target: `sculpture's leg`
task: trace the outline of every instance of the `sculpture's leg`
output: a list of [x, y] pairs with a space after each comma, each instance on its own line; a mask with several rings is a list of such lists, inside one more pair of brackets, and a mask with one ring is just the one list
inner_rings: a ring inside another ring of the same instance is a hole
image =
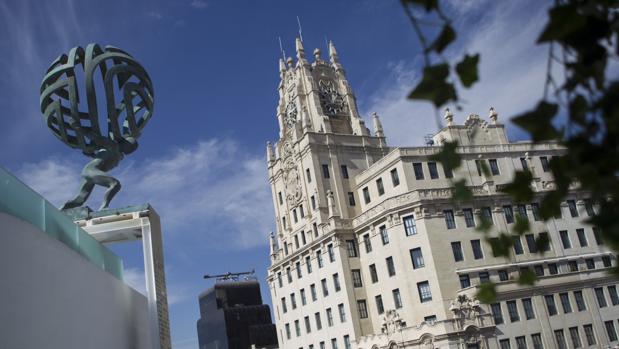
[[118, 192], [121, 188], [121, 184], [116, 178], [106, 175], [102, 172], [98, 175], [93, 178], [96, 184], [103, 186], [108, 188], [105, 193], [103, 202], [99, 210], [102, 210], [108, 208], [110, 202], [113, 198]]
[[61, 208], [61, 210], [65, 210], [77, 207], [82, 206], [88, 198], [92, 191], [94, 187], [94, 183], [88, 178], [84, 177], [82, 180], [78, 194], [71, 200], [65, 203]]

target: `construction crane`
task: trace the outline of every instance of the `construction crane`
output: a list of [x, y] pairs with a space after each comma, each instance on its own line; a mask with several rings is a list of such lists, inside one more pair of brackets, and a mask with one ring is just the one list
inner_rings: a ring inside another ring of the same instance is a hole
[[204, 279], [208, 279], [215, 278], [217, 282], [218, 281], [226, 281], [230, 280], [234, 281], [238, 281], [241, 276], [245, 275], [244, 279], [247, 280], [254, 277], [251, 276], [255, 274], [255, 269], [250, 270], [252, 271], [234, 273], [230, 272], [224, 273], [226, 274], [212, 275], [208, 274], [204, 275]]

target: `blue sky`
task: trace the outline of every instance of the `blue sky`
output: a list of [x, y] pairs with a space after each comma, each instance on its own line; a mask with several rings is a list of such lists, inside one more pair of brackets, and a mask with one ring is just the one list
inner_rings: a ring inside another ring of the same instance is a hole
[[[195, 322], [198, 317], [197, 295], [210, 285], [202, 274], [255, 269], [263, 285], [263, 297], [270, 302], [264, 283], [268, 261], [267, 233], [273, 229], [273, 212], [264, 153], [266, 140], [275, 141], [278, 134], [276, 117], [279, 46], [277, 38], [281, 36], [286, 54], [293, 55], [298, 15], [301, 19], [306, 52], [318, 47], [326, 51], [325, 38], [334, 42], [355, 93], [363, 118], [375, 110], [381, 117], [390, 145], [422, 145], [424, 134], [436, 132], [432, 107], [423, 103], [411, 103], [403, 98], [419, 78], [421, 58], [416, 38], [397, 0], [353, 1], [283, 1], [177, 0], [173, 1], [3, 0], [0, 4], [0, 164], [58, 205], [74, 194], [85, 157], [58, 141], [47, 129], [38, 110], [39, 85], [48, 63], [72, 47], [93, 42], [120, 47], [133, 55], [148, 70], [155, 87], [155, 114], [140, 139], [140, 148], [113, 171], [124, 187], [112, 204], [120, 206], [150, 202], [162, 216], [173, 341], [175, 349], [197, 348]], [[542, 95], [547, 48], [534, 46], [535, 39], [545, 21], [547, 2], [534, 1], [450, 0], [445, 3], [459, 33], [458, 43], [444, 54], [450, 59], [459, 58], [466, 52], [482, 54], [480, 66], [481, 83], [461, 94], [465, 108], [454, 117], [461, 123], [470, 112], [486, 117], [490, 106], [497, 108], [500, 122], [533, 106]], [[125, 260], [127, 280], [142, 290], [140, 245], [132, 244], [113, 248]], [[101, 190], [90, 199], [90, 206], [97, 208], [101, 199]], [[508, 131], [513, 140], [524, 136], [510, 125]]]

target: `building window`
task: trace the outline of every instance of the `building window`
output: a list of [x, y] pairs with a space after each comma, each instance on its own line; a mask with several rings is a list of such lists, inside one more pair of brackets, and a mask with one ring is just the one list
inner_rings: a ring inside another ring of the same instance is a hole
[[464, 260], [462, 248], [461, 243], [460, 241], [454, 241], [456, 242], [451, 242], [451, 245], [454, 258], [455, 262], [463, 261]]
[[306, 333], [311, 333], [311, 328], [309, 316], [305, 316], [304, 319], [306, 331]]
[[425, 302], [430, 301], [432, 300], [432, 296], [430, 286], [428, 281], [425, 281], [417, 283], [418, 292], [419, 294], [420, 300], [422, 303]]
[[491, 310], [494, 321], [496, 325], [503, 324], [504, 322], [500, 303], [495, 303], [491, 304]]
[[291, 293], [290, 296], [291, 303], [292, 309], [296, 309], [297, 306], [296, 301], [296, 297], [294, 293]]
[[405, 230], [406, 236], [409, 236], [417, 234], [417, 232], [416, 223], [413, 215], [402, 218]]
[[282, 191], [278, 192], [278, 197], [280, 205], [283, 205], [283, 197], [281, 192]]
[[470, 282], [470, 278], [468, 274], [461, 274], [463, 275], [459, 275], [460, 286], [462, 290], [463, 289], [469, 287], [470, 287], [471, 283]]
[[311, 183], [312, 179], [310, 170], [308, 167], [306, 170], [306, 176], [308, 183]]
[[380, 178], [376, 180], [377, 191], [378, 191], [379, 196], [383, 195], [385, 191], [384, 192], [384, 188], [382, 178]]
[[587, 258], [589, 259], [585, 259], [585, 264], [586, 262], [587, 269], [592, 270], [590, 269], [595, 269], [595, 262], [593, 258]]
[[295, 248], [298, 249], [299, 249], [300, 246], [299, 243], [298, 235], [294, 235]]
[[589, 346], [591, 346], [597, 344], [595, 337], [595, 335], [593, 329], [592, 324], [588, 324], [583, 326], [584, 331], [586, 336], [587, 344]]
[[[541, 250], [541, 251], [546, 252], [550, 251], [550, 239], [547, 232], [540, 232], [538, 237], [538, 241], [537, 245], [536, 246]], [[540, 245], [541, 246], [537, 246], [538, 245]]]
[[534, 271], [535, 275], [539, 277], [544, 276], [544, 269], [543, 265], [535, 265], [534, 267]]
[[301, 268], [301, 264], [300, 262], [296, 262], [295, 265], [297, 276], [300, 279], [302, 276]]
[[377, 313], [379, 314], [383, 314], [384, 312], [384, 307], [381, 295], [377, 295], [376, 297], [375, 295], [375, 301], [377, 309]]
[[520, 204], [518, 206], [517, 204], [518, 215], [519, 215], [521, 219], [528, 219], [526, 205]]
[[363, 237], [365, 249], [366, 253], [370, 253], [372, 251], [372, 247], [369, 234], [365, 234]]
[[278, 284], [279, 288], [283, 287], [283, 283], [282, 276], [281, 272], [278, 272], [277, 275]]
[[556, 330], [554, 331], [556, 343], [557, 343], [557, 347], [560, 349], [567, 349], [567, 343], [566, 343], [563, 330], [559, 329], [561, 330]]
[[319, 235], [317, 225], [318, 224], [314, 222], [312, 226], [313, 226], [314, 236], [315, 237], [317, 238]]
[[424, 322], [431, 324], [433, 324], [435, 323], [437, 319], [436, 315], [429, 315], [424, 317]]
[[595, 240], [597, 245], [603, 245], [603, 241], [599, 233], [599, 229], [594, 227], [592, 229], [593, 231]]
[[578, 327], [570, 327], [569, 330], [572, 343], [573, 347], [576, 348], [581, 348], [582, 345], [581, 342], [579, 334]]
[[520, 159], [521, 166], [523, 170], [523, 171], [527, 171], [529, 170], [528, 165], [526, 158], [522, 157]]
[[578, 239], [581, 247], [586, 247], [588, 246], [588, 242], [586, 237], [584, 229], [580, 228], [578, 229], [576, 229]]
[[413, 167], [415, 175], [415, 178], [418, 180], [423, 180], [424, 178], [423, 170], [422, 167], [422, 163], [413, 163]]
[[288, 323], [286, 323], [285, 326], [287, 339], [291, 339], [291, 334], [290, 327]]
[[331, 308], [327, 308], [326, 310], [326, 314], [327, 318], [328, 326], [331, 327], [333, 326], [333, 319], [332, 310]]
[[287, 267], [286, 269], [287, 279], [288, 283], [292, 283], [292, 276], [290, 267]]
[[286, 217], [282, 217], [282, 225], [285, 230], [287, 227], [286, 221]]
[[346, 316], [345, 312], [344, 303], [343, 305], [342, 303], [338, 305], [338, 309], [341, 323], [345, 323], [346, 321]]
[[368, 187], [364, 187], [366, 188], [363, 188], [363, 195], [365, 204], [369, 204], [371, 200], [369, 191]]
[[345, 349], [351, 349], [351, 346], [350, 339], [349, 335], [344, 335], [346, 336], [343, 336], [345, 347]]
[[358, 310], [360, 318], [368, 318], [368, 314], [366, 301], [364, 300], [358, 300], [357, 303]]
[[315, 284], [311, 284], [310, 287], [310, 291], [312, 299], [312, 301], [316, 301], [317, 299], [317, 295], [316, 288]]
[[571, 272], [577, 272], [578, 270], [578, 262], [576, 261], [568, 261], [568, 265], [570, 273]]
[[515, 337], [517, 349], [527, 349], [526, 340], [524, 336], [518, 336], [520, 337]]
[[493, 224], [492, 212], [490, 207], [482, 207], [481, 210], [481, 218], [484, 223], [491, 225]]
[[362, 287], [362, 280], [361, 273], [359, 269], [354, 269], [350, 272], [352, 272], [353, 285], [355, 288]]
[[372, 283], [377, 283], [378, 281], [377, 271], [376, 268], [375, 264], [371, 264], [369, 267]]
[[332, 277], [333, 277], [334, 288], [336, 292], [340, 291], [341, 289], [340, 280], [339, 282], [339, 277], [338, 273], [334, 273]]
[[512, 237], [514, 244], [513, 243], [514, 252], [516, 255], [520, 255], [524, 253], [523, 248], [520, 237], [519, 235], [512, 235]]
[[589, 217], [594, 216], [595, 214], [595, 212], [592, 201], [591, 199], [586, 199], [584, 200], [586, 212]]
[[349, 178], [348, 169], [347, 171], [347, 166], [345, 165], [341, 165], [341, 172], [342, 176], [344, 179], [348, 179]]
[[431, 179], [438, 179], [439, 177], [436, 163], [434, 162], [428, 162], [427, 164]]
[[531, 205], [533, 216], [535, 221], [541, 221], [540, 208], [538, 203], [532, 203]]
[[571, 242], [569, 238], [568, 231], [566, 230], [561, 230], [559, 232], [562, 243], [564, 249], [569, 249], [573, 246], [571, 246]]
[[510, 322], [517, 322], [520, 320], [516, 302], [517, 301], [513, 300], [511, 301], [507, 301], [506, 303], [507, 305]]
[[531, 335], [532, 340], [534, 349], [543, 349], [543, 345], [540, 333], [536, 333]]
[[396, 289], [392, 290], [392, 293], [394, 301], [394, 305], [396, 309], [402, 308], [402, 302], [400, 293], [399, 289]]
[[548, 263], [548, 266], [549, 274], [554, 275], [558, 274], [558, 268], [556, 263]]
[[353, 257], [358, 257], [357, 246], [356, 241], [354, 240], [346, 240], [347, 247], [347, 251], [348, 257], [355, 258]]
[[389, 243], [389, 238], [387, 230], [385, 225], [384, 225], [379, 228], [379, 229], [382, 242], [383, 245], [385, 245]]
[[480, 282], [481, 283], [486, 283], [490, 281], [489, 277], [489, 273], [487, 272], [479, 272], [478, 275]]
[[393, 169], [390, 171], [392, 183], [394, 187], [398, 186], [400, 183], [399, 176], [397, 170], [398, 169]]
[[396, 273], [394, 264], [393, 259], [392, 257], [388, 257], [387, 259], [386, 257], [386, 262], [388, 273], [389, 276], [391, 277], [395, 275], [395, 273]]
[[549, 316], [553, 316], [557, 314], [556, 304], [555, 303], [554, 299], [554, 295], [550, 294], [552, 295], [546, 295], [544, 296], [547, 308], [548, 314]]
[[454, 215], [452, 210], [444, 210], [443, 212], [445, 217], [445, 221], [447, 229], [455, 229], [456, 227]]
[[281, 299], [281, 305], [283, 313], [286, 313], [287, 312], [287, 308], [286, 299], [287, 298], [283, 297]]
[[513, 209], [511, 205], [506, 205], [502, 207], [504, 208], [503, 209], [506, 221], [509, 224], [514, 223], [514, 220]]
[[321, 317], [319, 312], [317, 312], [315, 313], [315, 317], [316, 329], [318, 330], [322, 329]]
[[[300, 205], [299, 208], [300, 217], [303, 218], [304, 218], [305, 214], [304, 215], [304, 210], [303, 205]], [[305, 242], [304, 243], [305, 245]]]
[[329, 293], [328, 290], [327, 280], [326, 279], [322, 279], [321, 281], [323, 297], [327, 297]]
[[576, 301], [577, 309], [578, 311], [582, 311], [586, 310], [586, 304], [583, 296], [582, 291], [574, 291], [574, 297]]
[[565, 314], [573, 312], [572, 311], [571, 303], [570, 301], [568, 293], [560, 293], [559, 295], [563, 310], [563, 311]]
[[503, 339], [499, 340], [500, 349], [511, 349], [510, 339], [508, 337], [507, 339]]
[[330, 262], [334, 262], [335, 260], [335, 254], [332, 243], [327, 246], [328, 247], [328, 251], [329, 259]]
[[349, 205], [352, 206], [356, 206], [356, 204], [354, 194], [353, 192], [348, 192], [348, 197]]
[[579, 216], [575, 200], [567, 200], [568, 207], [572, 218], [574, 218]]
[[498, 274], [500, 282], [501, 281], [507, 281], [509, 279], [509, 275], [507, 271], [508, 270], [502, 269], [500, 270], [498, 270]]
[[611, 302], [611, 303], [613, 306], [619, 304], [619, 296], [617, 292], [617, 289], [615, 285], [612, 285], [607, 287], [610, 296]]
[[311, 257], [306, 255], [305, 260], [307, 272], [309, 275], [312, 272]]
[[334, 338], [332, 339], [331, 340], [331, 345], [332, 349], [338, 349], [337, 342], [338, 341]]
[[302, 245], [305, 245], [307, 243], [306, 236], [304, 231], [301, 231], [300, 233], [301, 237]]
[[421, 268], [425, 266], [421, 248], [415, 248], [410, 250], [411, 260], [412, 260], [413, 268], [416, 269]]
[[475, 226], [475, 222], [473, 213], [472, 209], [468, 208], [467, 209], [463, 209], [464, 216], [466, 225], [466, 227], [473, 227]]
[[322, 341], [319, 343], [320, 349], [326, 349], [325, 344], [325, 343], [326, 342]]
[[475, 259], [482, 259], [483, 257], [483, 252], [481, 246], [480, 240], [478, 239], [474, 240], [471, 240], [471, 244], [473, 252], [474, 258]]
[[316, 257], [319, 269], [320, 268], [322, 268], [324, 264], [323, 262], [321, 250], [317, 250], [316, 253]]
[[489, 164], [492, 175], [500, 175], [500, 173], [498, 163], [496, 159], [489, 159]]
[[530, 253], [537, 253], [537, 249], [535, 239], [534, 234], [526, 234], [525, 237], [526, 242]]
[[453, 173], [451, 168], [445, 164], [443, 164], [443, 170], [445, 177], [449, 179], [452, 178], [453, 178]]
[[608, 256], [603, 256], [602, 259], [603, 265], [606, 269], [607, 268], [611, 267], [612, 263], [610, 257]]
[[550, 170], [549, 162], [547, 158], [548, 157], [542, 156], [544, 157], [540, 157], [540, 161], [542, 166], [543, 171], [545, 172], [549, 172]]
[[534, 319], [535, 317], [534, 311], [531, 298], [526, 298], [522, 299], [522, 304], [525, 312], [525, 316], [527, 320]]
[[617, 335], [614, 324], [614, 321], [610, 320], [611, 321], [605, 321], [605, 326], [608, 337], [610, 342], [617, 341]]
[[322, 166], [323, 176], [325, 179], [329, 179], [330, 178], [329, 167], [327, 164], [323, 164]]

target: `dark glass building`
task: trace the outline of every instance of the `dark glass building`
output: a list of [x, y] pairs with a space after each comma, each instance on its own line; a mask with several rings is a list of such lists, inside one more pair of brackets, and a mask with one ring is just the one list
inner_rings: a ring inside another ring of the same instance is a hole
[[199, 343], [199, 349], [250, 349], [254, 344], [256, 348], [278, 348], [276, 329], [272, 321], [269, 306], [262, 304], [259, 282], [252, 280], [246, 281], [229, 281], [219, 282], [199, 296], [200, 318], [197, 322], [197, 328]]

